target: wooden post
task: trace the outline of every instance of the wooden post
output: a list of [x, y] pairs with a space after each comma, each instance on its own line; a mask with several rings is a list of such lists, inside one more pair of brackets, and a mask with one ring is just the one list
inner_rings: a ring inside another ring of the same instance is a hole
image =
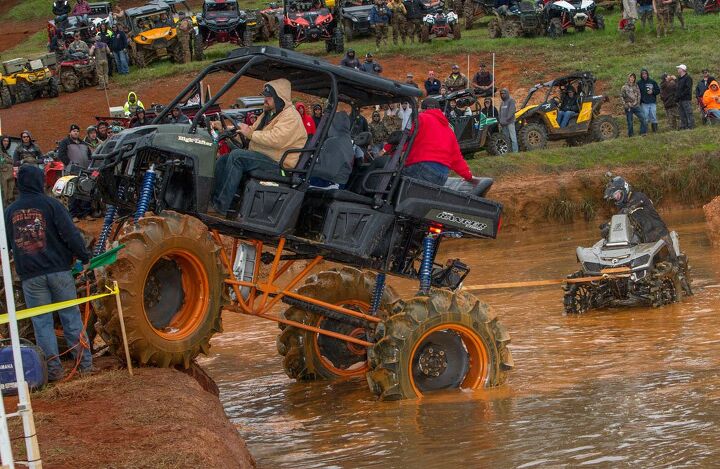
[[122, 307], [120, 299], [120, 295], [118, 286], [117, 281], [113, 281], [113, 286], [115, 293], [116, 303], [118, 311], [118, 315], [120, 324], [123, 343], [124, 350], [129, 374], [132, 376], [133, 374], [131, 359], [129, 351], [129, 345], [128, 345], [125, 327]]

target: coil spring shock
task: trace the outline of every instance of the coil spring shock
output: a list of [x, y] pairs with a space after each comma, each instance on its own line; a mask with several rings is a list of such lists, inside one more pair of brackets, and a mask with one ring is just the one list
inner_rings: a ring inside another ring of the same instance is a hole
[[376, 277], [375, 287], [373, 293], [370, 311], [370, 315], [375, 316], [380, 306], [384, 292], [385, 287], [386, 273], [378, 273]]
[[[117, 207], [113, 205], [108, 205], [104, 220], [103, 226], [94, 249], [93, 255], [97, 256], [106, 251], [106, 244], [111, 232], [112, 224], [114, 223], [117, 213]], [[118, 198], [122, 198], [124, 195], [124, 187], [119, 187], [117, 194]]]
[[430, 290], [432, 269], [435, 251], [435, 244], [437, 235], [429, 233], [424, 237], [422, 249], [423, 253], [419, 275], [420, 287], [418, 295], [427, 296]]
[[154, 165], [151, 165], [149, 169], [145, 173], [143, 179], [139, 198], [136, 211], [134, 215], [134, 222], [137, 223], [145, 214], [149, 207], [151, 198], [152, 197], [157, 174], [154, 169]]

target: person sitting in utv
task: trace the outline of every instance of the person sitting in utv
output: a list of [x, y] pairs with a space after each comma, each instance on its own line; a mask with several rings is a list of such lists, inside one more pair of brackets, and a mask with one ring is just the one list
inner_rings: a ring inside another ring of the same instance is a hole
[[[253, 126], [240, 123], [237, 131], [250, 142], [248, 149], [236, 149], [218, 159], [215, 168], [215, 185], [213, 197], [213, 204], [218, 213], [225, 215], [230, 208], [234, 196], [246, 172], [254, 170], [280, 170], [279, 163], [284, 153], [290, 149], [303, 148], [307, 140], [307, 134], [300, 115], [293, 105], [291, 97], [291, 83], [286, 79], [277, 79], [264, 84], [262, 93], [264, 97], [263, 112]], [[299, 159], [299, 153], [289, 153], [283, 164], [288, 168], [294, 168]]]
[[174, 124], [186, 124], [190, 123], [189, 118], [184, 114], [179, 106], [175, 106], [171, 111], [170, 115], [167, 119], [167, 123]]
[[567, 127], [571, 119], [579, 115], [579, 105], [575, 90], [572, 86], [568, 86], [561, 103], [558, 114], [558, 123], [561, 128]]
[[[675, 259], [675, 252], [672, 248], [673, 244], [670, 238], [668, 228], [656, 210], [651, 200], [642, 192], [633, 191], [631, 186], [623, 177], [615, 176], [606, 186], [604, 198], [609, 201], [613, 201], [618, 208], [620, 214], [627, 214], [636, 228], [641, 243], [654, 243], [662, 239], [668, 244], [671, 259]], [[610, 226], [606, 223], [600, 227], [605, 238], [609, 233]]]
[[312, 186], [321, 187], [328, 189], [333, 189], [337, 188], [344, 189], [352, 172], [355, 153], [350, 132], [351, 128], [351, 120], [346, 112], [341, 111], [336, 113], [333, 119], [326, 138], [319, 153], [309, 181]]
[[433, 101], [426, 101], [427, 109], [418, 115], [418, 131], [404, 164], [403, 175], [438, 185], [443, 186], [447, 180], [451, 169], [471, 184], [476, 184], [471, 172], [460, 150], [455, 134], [451, 128], [447, 119], [441, 110], [437, 108], [437, 103]]

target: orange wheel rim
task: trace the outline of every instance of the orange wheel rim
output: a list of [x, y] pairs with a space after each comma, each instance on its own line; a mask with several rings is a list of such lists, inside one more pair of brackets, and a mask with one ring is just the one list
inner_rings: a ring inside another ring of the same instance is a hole
[[427, 331], [417, 340], [411, 352], [407, 371], [413, 389], [417, 396], [422, 396], [423, 392], [418, 387], [413, 374], [413, 362], [419, 347], [429, 337], [434, 333], [441, 331], [451, 331], [457, 333], [460, 337], [465, 348], [469, 356], [469, 368], [460, 386], [461, 388], [474, 389], [481, 387], [487, 378], [489, 370], [489, 355], [485, 345], [476, 332], [466, 326], [459, 324], [446, 324], [438, 325]]
[[[201, 261], [192, 253], [183, 249], [171, 249], [156, 256], [151, 263], [152, 267], [145, 278], [143, 292], [144, 299], [143, 304], [144, 315], [157, 335], [169, 341], [176, 341], [183, 340], [196, 331], [206, 315], [207, 304], [210, 297], [210, 289], [207, 272]], [[148, 280], [158, 282], [152, 276], [159, 262], [169, 263], [175, 266], [179, 272], [174, 287], [182, 289], [182, 302], [177, 308], [171, 307], [169, 311], [163, 311], [163, 319], [158, 321], [155, 313], [156, 305], [162, 305], [163, 301], [170, 302], [178, 300], [171, 298], [163, 298], [161, 289], [166, 285], [157, 285], [158, 292], [157, 301], [149, 305], [147, 296], [153, 296], [156, 292], [146, 290], [153, 287], [148, 285]]]
[[[319, 342], [320, 334], [314, 332], [312, 345], [315, 353], [325, 367], [334, 374], [343, 377], [350, 377], [364, 374], [369, 369], [366, 358], [362, 365], [351, 369], [338, 367], [330, 360], [322, 354]], [[365, 313], [369, 312], [369, 304], [365, 302], [357, 300], [346, 300], [334, 303], [335, 305]], [[337, 339], [332, 340], [341, 341], [351, 354], [359, 358], [366, 354], [366, 351], [357, 345]], [[348, 331], [348, 335], [359, 338], [363, 337], [359, 332], [365, 330], [353, 327], [352, 331]], [[322, 328], [322, 324], [327, 318], [321, 316], [318, 320], [317, 326]]]

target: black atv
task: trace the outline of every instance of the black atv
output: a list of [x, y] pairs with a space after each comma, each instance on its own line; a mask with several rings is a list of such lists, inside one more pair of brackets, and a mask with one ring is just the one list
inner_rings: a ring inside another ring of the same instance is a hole
[[279, 34], [279, 43], [281, 48], [288, 49], [293, 49], [303, 42], [310, 42], [325, 41], [327, 52], [335, 52], [342, 53], [344, 49], [344, 35], [339, 23], [340, 15], [337, 7], [326, 7], [325, 0], [310, 0], [306, 1], [294, 0], [285, 0], [283, 4], [284, 17]]
[[[335, 119], [354, 119], [360, 109], [406, 101], [412, 106], [412, 129], [418, 129], [415, 101], [422, 94], [415, 88], [290, 51], [269, 47], [240, 48], [205, 69], [157, 116], [152, 125], [126, 130], [103, 143], [93, 156], [91, 167], [78, 179], [76, 197], [91, 197], [97, 192], [110, 207], [98, 244], [123, 243], [117, 262], [108, 268], [100, 284], [118, 282], [123, 303], [125, 328], [132, 358], [143, 364], [188, 367], [196, 355], [208, 352], [210, 338], [221, 329], [220, 311], [235, 312], [277, 321], [281, 328], [276, 342], [287, 375], [300, 380], [366, 377], [372, 391], [384, 399], [411, 398], [437, 390], [490, 387], [502, 384], [513, 365], [507, 332], [486, 305], [460, 287], [470, 268], [459, 259], [435, 263], [440, 241], [459, 237], [496, 238], [503, 206], [484, 197], [492, 180], [485, 180], [465, 193], [404, 177], [400, 171], [414, 141], [414, 130], [405, 130], [389, 156], [354, 166], [345, 188], [317, 187], [310, 183], [328, 164], [322, 155]], [[211, 123], [204, 115], [221, 97], [245, 91], [254, 79], [259, 91], [266, 80], [288, 79], [294, 91], [323, 103], [324, 113], [314, 135], [302, 148], [288, 149], [278, 162], [284, 171], [250, 171], [237, 190], [235, 201], [227, 217], [209, 211], [219, 142], [228, 139], [243, 147], [247, 142], [236, 137], [230, 120], [221, 115], [225, 130], [213, 137], [207, 130]], [[184, 125], [160, 125], [169, 109], [198, 93], [202, 80], [215, 73], [227, 73], [227, 83]], [[120, 326], [114, 300], [98, 303], [99, 332], [115, 351], [122, 351]], [[418, 293], [402, 301], [386, 280], [387, 275], [420, 281]], [[283, 164], [291, 154], [299, 159], [295, 166]], [[336, 266], [317, 269], [324, 260]], [[286, 306], [284, 313], [274, 313], [283, 302]], [[354, 160], [354, 154], [332, 156]]]
[[[480, 106], [473, 88], [450, 93], [444, 96], [433, 96], [426, 98], [423, 102], [435, 101], [448, 118], [457, 138], [461, 151], [466, 158], [470, 158], [479, 151], [486, 150], [489, 155], [502, 155], [510, 152], [510, 144], [500, 130], [496, 116], [486, 116], [480, 110]], [[453, 109], [451, 103], [465, 104], [472, 111], [472, 115], [458, 115]]]
[[256, 12], [240, 10], [237, 0], [204, 0], [202, 14], [197, 17], [199, 33], [202, 40], [202, 47], [206, 48], [216, 43], [231, 43], [246, 47], [252, 45], [253, 40], [257, 26]]
[[373, 0], [346, 0], [342, 5], [341, 11], [345, 40], [349, 42], [355, 37], [366, 36], [370, 35], [372, 32], [369, 21], [369, 15], [374, 4]]

